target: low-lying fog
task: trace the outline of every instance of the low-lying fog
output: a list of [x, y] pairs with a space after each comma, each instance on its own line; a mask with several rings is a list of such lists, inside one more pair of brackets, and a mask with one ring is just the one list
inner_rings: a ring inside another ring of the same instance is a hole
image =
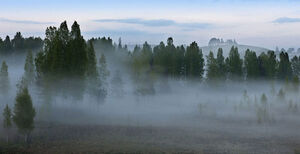
[[[155, 82], [155, 95], [135, 95], [133, 83], [126, 72], [122, 72], [123, 88], [123, 96], [115, 96], [110, 86], [111, 81], [114, 71], [111, 71], [108, 87], [109, 90], [105, 102], [99, 102], [85, 94], [82, 101], [77, 101], [72, 98], [58, 95], [52, 99], [50, 103], [44, 103], [42, 98], [40, 97], [38, 88], [32, 87], [30, 91], [37, 114], [35, 121], [54, 122], [81, 125], [110, 125], [133, 126], [152, 126], [173, 127], [191, 129], [202, 129], [224, 131], [235, 134], [252, 135], [273, 135], [289, 137], [300, 137], [298, 130], [300, 126], [300, 121], [298, 108], [299, 104], [299, 92], [294, 92], [293, 85], [284, 83], [260, 81], [254, 82], [243, 82], [239, 83], [229, 82], [223, 85], [211, 86], [204, 82], [199, 82], [175, 80], [169, 79]], [[8, 66], [11, 88], [8, 96], [2, 96], [1, 101], [1, 112], [7, 103], [12, 109], [16, 93], [16, 85], [23, 73], [24, 58], [18, 59], [6, 59]], [[265, 93], [266, 99], [262, 98]], [[281, 89], [283, 93], [278, 93]], [[163, 82], [165, 86], [161, 86]]]

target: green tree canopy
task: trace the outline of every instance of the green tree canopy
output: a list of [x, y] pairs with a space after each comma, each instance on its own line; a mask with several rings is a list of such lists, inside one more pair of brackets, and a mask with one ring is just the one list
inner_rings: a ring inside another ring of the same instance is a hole
[[283, 80], [286, 79], [291, 79], [292, 75], [292, 70], [291, 63], [289, 59], [289, 56], [287, 52], [281, 52], [280, 55], [280, 59], [278, 69], [278, 78]]
[[187, 48], [185, 56], [185, 64], [187, 77], [198, 79], [200, 79], [203, 77], [204, 71], [204, 60], [202, 52], [202, 50], [200, 50], [197, 43], [196, 42], [192, 42]]
[[3, 61], [1, 66], [0, 73], [0, 90], [1, 94], [5, 95], [6, 94], [8, 93], [10, 86], [9, 82], [8, 67], [5, 61]]
[[30, 133], [34, 128], [34, 118], [36, 114], [35, 110], [32, 103], [32, 100], [27, 87], [20, 86], [16, 97], [16, 102], [14, 107], [14, 111], [13, 120], [18, 128], [19, 132], [25, 135], [25, 142], [27, 142], [28, 136]]
[[226, 60], [226, 62], [228, 69], [229, 74], [231, 79], [236, 79], [234, 78], [240, 79], [241, 79], [241, 78], [243, 74], [242, 67], [243, 61], [240, 57], [240, 55], [238, 51], [238, 48], [233, 46], [230, 51], [229, 56]]
[[29, 84], [33, 83], [35, 76], [35, 70], [34, 66], [35, 68], [34, 64], [33, 55], [31, 51], [30, 50], [27, 54], [25, 63], [24, 68], [25, 74], [24, 72], [24, 77], [27, 83]]
[[8, 106], [7, 104], [5, 108], [4, 107], [3, 116], [3, 127], [5, 128], [7, 132], [6, 131], [7, 137], [7, 141], [8, 143], [9, 132], [8, 132], [9, 130], [12, 126], [12, 120], [11, 122], [12, 118], [12, 115], [11, 110]]
[[245, 53], [244, 62], [245, 67], [246, 71], [247, 79], [256, 79], [259, 75], [259, 64], [258, 59], [255, 52], [254, 51], [250, 51], [248, 48]]
[[217, 60], [214, 57], [213, 51], [212, 53], [210, 50], [209, 54], [206, 59], [207, 59], [207, 64], [206, 62], [207, 68], [207, 79], [210, 81], [217, 79], [219, 76], [219, 72]]

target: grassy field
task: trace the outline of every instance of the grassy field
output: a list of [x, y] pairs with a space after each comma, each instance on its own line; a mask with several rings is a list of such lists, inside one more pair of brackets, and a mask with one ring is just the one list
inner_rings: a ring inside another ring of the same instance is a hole
[[[1, 153], [76, 153], [152, 153], [206, 153], [210, 154], [219, 153], [234, 153], [238, 154], [249, 153], [255, 153], [259, 154], [268, 153], [276, 154], [291, 153], [298, 153], [297, 148], [300, 147], [300, 137], [296, 137], [276, 135], [268, 135], [262, 136], [261, 133], [244, 133], [248, 130], [240, 130], [244, 127], [234, 130], [229, 130], [223, 131], [219, 128], [210, 128], [205, 126], [193, 127], [172, 127], [136, 126], [82, 125], [72, 125], [48, 123], [37, 123], [36, 128], [32, 135], [31, 142], [29, 145], [24, 145], [22, 136], [17, 136], [12, 139], [10, 144], [6, 144], [4, 138], [1, 142]], [[229, 125], [223, 125], [228, 128]], [[252, 127], [249, 123], [248, 127]]]

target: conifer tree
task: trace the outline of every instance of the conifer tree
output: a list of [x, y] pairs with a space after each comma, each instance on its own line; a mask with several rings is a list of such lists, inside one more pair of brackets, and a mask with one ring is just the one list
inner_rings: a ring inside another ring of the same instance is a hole
[[122, 97], [124, 95], [124, 91], [123, 87], [124, 89], [123, 85], [124, 85], [121, 74], [119, 70], [117, 70], [112, 78], [111, 83], [112, 92], [114, 96], [118, 97]]
[[12, 115], [11, 110], [8, 106], [7, 104], [5, 108], [4, 107], [3, 118], [4, 116], [3, 122], [3, 126], [5, 130], [6, 128], [7, 139], [7, 143], [9, 140], [9, 131], [12, 126], [12, 120], [11, 122], [12, 118]]
[[284, 52], [281, 52], [280, 55], [280, 59], [278, 69], [278, 78], [282, 80], [289, 79], [291, 79], [292, 75], [292, 69], [291, 64], [290, 62], [288, 53]]
[[24, 77], [28, 85], [31, 85], [29, 84], [33, 83], [35, 76], [35, 71], [34, 66], [33, 55], [31, 51], [29, 51], [27, 55], [24, 67], [25, 74], [24, 72]]
[[87, 83], [89, 94], [90, 94], [96, 97], [97, 100], [103, 100], [107, 94], [107, 92], [105, 88], [103, 83], [101, 83], [97, 67], [97, 62], [95, 53], [92, 41], [89, 41], [88, 44], [87, 55], [88, 53], [87, 75], [87, 79], [88, 85]]
[[14, 107], [14, 111], [13, 120], [16, 125], [18, 128], [19, 132], [25, 136], [25, 140], [26, 144], [28, 142], [28, 138], [31, 132], [34, 128], [34, 118], [36, 114], [35, 110], [32, 103], [32, 100], [27, 87], [21, 83], [18, 88], [19, 88], [17, 93], [15, 106]]
[[88, 59], [87, 70], [87, 76], [92, 78], [96, 78], [98, 77], [97, 62], [96, 56], [93, 44], [90, 40], [88, 43], [87, 55]]
[[0, 75], [0, 92], [4, 97], [8, 92], [10, 87], [8, 86], [10, 86], [9, 82], [8, 67], [5, 61], [4, 60], [1, 66]]
[[6, 36], [6, 37], [3, 43], [3, 48], [4, 54], [8, 54], [11, 53], [12, 49], [13, 49], [11, 41], [9, 36]]
[[107, 68], [107, 66], [106, 59], [104, 54], [102, 54], [99, 60], [99, 76], [101, 84], [105, 90], [106, 91], [108, 85], [107, 80], [108, 76], [109, 78], [110, 73]]
[[267, 70], [267, 75], [268, 79], [274, 79], [276, 77], [277, 65], [276, 55], [274, 51], [268, 51], [268, 55], [267, 53], [268, 57]]
[[242, 67], [243, 61], [240, 57], [240, 55], [238, 51], [238, 48], [233, 46], [230, 51], [229, 56], [228, 58], [227, 56], [226, 62], [226, 66], [227, 64], [229, 74], [231, 79], [241, 79], [243, 71], [242, 73]]
[[226, 79], [226, 75], [227, 71], [226, 68], [225, 59], [223, 55], [223, 50], [224, 49], [220, 48], [218, 50], [216, 61], [217, 61], [218, 69], [218, 75], [219, 77], [217, 78], [222, 79]]
[[259, 75], [259, 66], [258, 59], [255, 52], [254, 51], [250, 51], [248, 48], [245, 53], [244, 62], [245, 67], [246, 71], [247, 79], [256, 79]]
[[212, 81], [218, 78], [219, 74], [218, 66], [217, 61], [214, 57], [213, 52], [210, 51], [209, 54], [206, 59], [207, 59], [207, 64], [206, 62], [207, 68], [207, 79], [210, 81]]
[[296, 56], [294, 56], [291, 61], [291, 63], [294, 77], [295, 76], [299, 76], [300, 74], [300, 56], [299, 58]]
[[190, 44], [191, 45], [187, 47], [187, 50], [185, 56], [186, 72], [188, 77], [194, 78], [196, 79], [200, 79], [203, 77], [204, 69], [204, 60], [202, 52], [201, 48], [200, 50], [196, 42], [194, 42]]

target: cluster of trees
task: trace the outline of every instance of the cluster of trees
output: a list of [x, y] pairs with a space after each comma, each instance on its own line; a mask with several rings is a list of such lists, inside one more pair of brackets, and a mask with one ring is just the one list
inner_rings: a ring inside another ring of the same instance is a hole
[[266, 79], [274, 80], [275, 79], [283, 80], [288, 79], [298, 78], [300, 70], [300, 57], [296, 56], [290, 60], [288, 53], [284, 52], [280, 52], [278, 59], [274, 51], [268, 51], [268, 53], [264, 53], [264, 52], [257, 56], [255, 51], [246, 50], [243, 60], [239, 53], [238, 48], [233, 46], [231, 49], [227, 58], [224, 57], [222, 48], [218, 49], [217, 56], [215, 57], [213, 52], [210, 52], [206, 57], [206, 66], [204, 60], [203, 55], [201, 50], [195, 42], [186, 47], [182, 46], [175, 47], [173, 43], [173, 39], [169, 38], [166, 45], [162, 42], [157, 46], [152, 49], [150, 45], [146, 42], [141, 49], [137, 45], [131, 55], [132, 59], [132, 67], [135, 72], [154, 72], [169, 77], [178, 78], [203, 79], [205, 74], [208, 81], [224, 80], [228, 79], [231, 80], [243, 80]]
[[46, 30], [46, 36], [44, 42], [44, 46], [43, 51], [38, 53], [35, 59], [36, 73], [37, 78], [38, 82], [51, 88], [51, 85], [62, 86], [62, 88], [56, 87], [54, 91], [57, 91], [57, 89], [61, 89], [65, 92], [68, 91], [73, 92], [72, 96], [81, 96], [87, 84], [90, 91], [98, 97], [102, 97], [106, 95], [106, 91], [103, 86], [102, 79], [100, 79], [100, 75], [103, 79], [107, 73], [106, 66], [106, 61], [104, 55], [100, 58], [100, 66], [98, 70], [96, 55], [93, 44], [94, 40], [89, 41], [85, 41], [81, 34], [80, 27], [76, 21], [75, 21], [71, 27], [71, 31], [69, 31], [66, 21], [61, 24], [59, 28], [53, 27], [48, 27]]
[[[232, 80], [239, 81], [244, 80], [267, 79], [273, 80], [278, 79], [282, 80], [287, 79], [298, 78], [300, 71], [300, 57], [295, 56], [290, 60], [288, 53], [282, 51], [277, 58], [273, 50], [259, 55], [255, 51], [246, 50], [243, 59], [239, 53], [238, 48], [233, 46], [230, 51], [228, 57], [224, 57], [222, 48], [218, 49], [216, 57], [212, 51], [205, 58], [197, 43], [193, 42], [187, 46], [175, 46], [172, 38], [168, 38], [167, 43], [161, 42], [160, 44], [153, 47], [146, 42], [141, 46], [135, 46], [134, 50], [130, 53], [127, 47], [122, 45], [120, 38], [118, 44], [114, 43], [111, 38], [93, 38], [87, 41], [81, 36], [80, 25], [75, 21], [69, 30], [66, 22], [61, 23], [60, 27], [56, 28], [51, 26], [46, 29], [46, 36], [43, 42], [43, 50], [37, 54], [34, 59], [32, 52], [28, 52], [23, 79], [28, 84], [32, 84], [36, 78], [37, 84], [48, 89], [46, 91], [62, 92], [72, 92], [72, 96], [81, 96], [84, 90], [98, 98], [104, 98], [107, 93], [107, 79], [110, 73], [107, 69], [106, 55], [111, 59], [117, 57], [120, 63], [124, 59], [128, 59], [130, 66], [132, 78], [136, 85], [138, 93], [154, 93], [154, 86], [155, 77], [160, 76], [167, 78], [200, 80], [205, 78], [208, 82], [214, 82], [220, 80]], [[24, 38], [18, 32], [13, 40], [16, 48], [22, 48], [20, 44], [24, 44]], [[7, 74], [0, 72], [0, 80], [8, 80]], [[2, 64], [2, 69], [5, 73], [6, 64]], [[120, 80], [120, 77], [116, 77], [112, 80]], [[6, 86], [2, 83], [9, 83], [7, 82], [1, 82], [0, 86]], [[118, 71], [117, 76], [123, 76]], [[98, 52], [95, 52], [95, 46]], [[117, 89], [115, 86], [111, 88]], [[97, 57], [100, 57], [98, 62]]]
[[32, 37], [24, 38], [21, 33], [22, 32], [17, 32], [12, 40], [9, 36], [6, 36], [4, 40], [0, 38], [0, 54], [5, 55], [13, 53], [21, 53], [24, 51], [39, 49], [41, 49], [43, 45], [43, 40], [39, 37]]
[[157, 46], [152, 49], [150, 45], [146, 41], [142, 48], [137, 45], [131, 55], [132, 58], [133, 68], [135, 72], [144, 71], [152, 71], [160, 74], [167, 77], [185, 77], [196, 78], [200, 79], [203, 77], [204, 69], [204, 60], [203, 55], [201, 50], [198, 46], [196, 42], [191, 43], [187, 48], [181, 46], [175, 47], [173, 43], [173, 39], [169, 38], [166, 45], [162, 42]]
[[[17, 126], [19, 133], [25, 135], [25, 142], [28, 142], [28, 138], [31, 132], [34, 128], [34, 118], [36, 114], [28, 88], [32, 84], [34, 80], [34, 70], [33, 55], [30, 50], [27, 55], [26, 60], [24, 67], [24, 74], [21, 80], [17, 85], [18, 88], [14, 107], [12, 112], [7, 103], [5, 107], [3, 113], [3, 126], [6, 131], [7, 137], [7, 141], [8, 143], [11, 127], [13, 126], [13, 122]], [[1, 93], [0, 93], [3, 98], [7, 97], [10, 89], [9, 75], [8, 71], [8, 67], [5, 61], [3, 61], [1, 66], [0, 73], [0, 87]]]
[[16, 126], [17, 126], [19, 133], [24, 135], [26, 144], [28, 142], [28, 138], [30, 134], [34, 128], [34, 118], [36, 114], [35, 110], [33, 106], [31, 97], [28, 90], [27, 86], [21, 83], [19, 85], [14, 107], [13, 112], [11, 110], [7, 104], [5, 108], [4, 107], [3, 116], [3, 126], [6, 131], [7, 137], [7, 143], [9, 140], [9, 136], [11, 127], [13, 126], [13, 121]]
[[105, 54], [113, 52], [116, 50], [116, 45], [113, 44], [113, 40], [109, 37], [108, 38], [104, 37], [100, 38], [100, 37], [98, 38], [91, 38], [89, 41], [93, 42], [95, 48], [99, 49], [99, 53], [107, 53]]

